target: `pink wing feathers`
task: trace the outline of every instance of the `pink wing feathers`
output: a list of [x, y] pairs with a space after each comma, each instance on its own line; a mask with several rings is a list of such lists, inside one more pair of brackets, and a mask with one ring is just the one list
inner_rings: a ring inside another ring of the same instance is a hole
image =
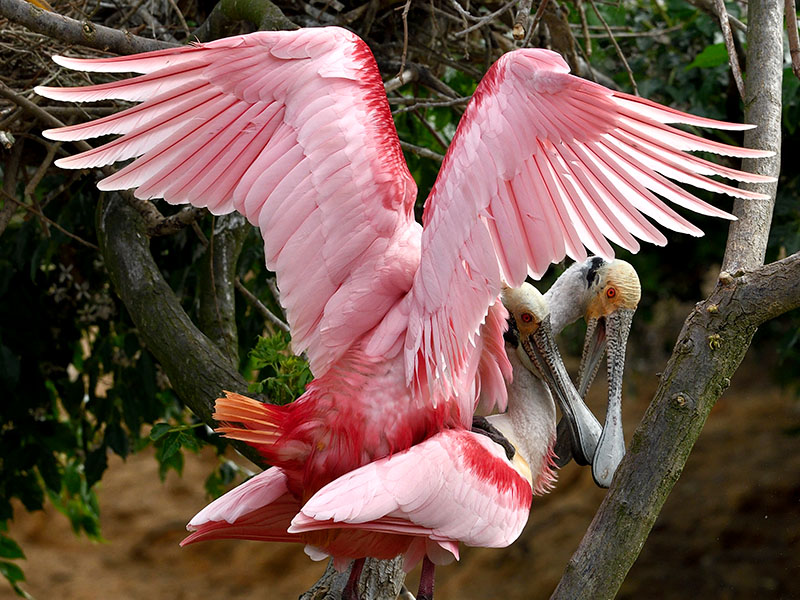
[[288, 490], [286, 476], [280, 468], [272, 467], [258, 474], [212, 502], [191, 519], [186, 529], [193, 532], [182, 541], [181, 545], [212, 539], [225, 539], [234, 538], [267, 541], [294, 542], [303, 542], [298, 537], [287, 532], [290, 522], [300, 509], [300, 503]]
[[688, 154], [691, 149], [739, 157], [767, 157], [770, 152], [740, 148], [705, 140], [665, 124], [676, 123], [723, 129], [746, 129], [751, 127], [696, 117], [574, 77], [561, 57], [549, 50], [525, 49], [505, 54], [493, 65], [479, 85], [459, 125], [424, 211], [421, 261], [411, 292], [401, 309], [409, 316], [405, 345], [406, 372], [419, 383], [437, 381], [457, 387], [470, 384], [462, 374], [469, 370], [474, 339], [486, 314], [486, 306], [496, 301], [502, 279], [510, 286], [520, 286], [527, 274], [537, 277], [566, 254], [579, 261], [586, 257], [585, 246], [597, 255], [614, 256], [608, 239], [634, 252], [640, 247], [635, 237], [662, 246], [667, 240], [647, 219], [646, 215], [669, 229], [693, 235], [703, 234], [651, 193], [655, 192], [677, 204], [703, 214], [733, 218], [672, 183], [668, 178], [740, 198], [760, 198], [764, 196], [729, 186], [706, 177], [711, 174], [753, 183], [772, 179], [723, 167]]
[[703, 214], [730, 217], [672, 183], [670, 179], [746, 199], [761, 196], [711, 180], [709, 175], [754, 182], [766, 179], [717, 165], [686, 153], [693, 150], [753, 158], [770, 154], [708, 141], [666, 125], [672, 123], [732, 129], [749, 127], [695, 117], [573, 77], [557, 53], [529, 48], [505, 54], [487, 73], [461, 121], [426, 207], [423, 234], [413, 219], [414, 184], [405, 165], [376, 66], [366, 45], [356, 35], [336, 27], [285, 32], [261, 32], [190, 47], [114, 59], [89, 60], [59, 59], [66, 66], [102, 71], [138, 71], [146, 74], [130, 80], [79, 89], [37, 88], [41, 94], [64, 100], [127, 99], [144, 102], [120, 114], [47, 133], [63, 141], [119, 132], [124, 137], [58, 164], [79, 168], [140, 156], [137, 160], [100, 184], [105, 189], [137, 187], [136, 195], [204, 206], [217, 213], [238, 209], [263, 230], [268, 267], [276, 270], [297, 351], [307, 351], [315, 376], [324, 373], [360, 336], [379, 324], [364, 348], [372, 356], [391, 356], [404, 345], [406, 376], [424, 387], [438, 381], [471, 407], [475, 373], [498, 373], [497, 369], [476, 368], [476, 340], [504, 281], [517, 287], [529, 273], [537, 277], [567, 253], [578, 261], [586, 255], [584, 245], [599, 255], [613, 255], [608, 239], [636, 252], [639, 238], [660, 245], [667, 241], [646, 216], [673, 230], [696, 235], [702, 233], [652, 193]]
[[86, 168], [137, 157], [135, 161], [98, 184], [104, 190], [136, 187], [136, 196], [204, 206], [217, 215], [237, 209], [262, 230], [268, 267], [276, 271], [297, 352], [307, 351], [314, 374], [320, 375], [362, 334], [372, 328], [409, 288], [419, 255], [419, 226], [412, 220], [416, 188], [405, 164], [377, 67], [367, 46], [355, 35], [338, 27], [284, 32], [262, 32], [186, 47], [112, 59], [82, 60], [57, 57], [58, 63], [73, 68], [105, 72], [144, 72], [144, 76], [85, 88], [37, 88], [38, 93], [55, 99], [85, 101], [113, 98], [143, 102], [131, 109], [92, 122], [45, 132], [51, 139], [76, 140], [114, 133], [123, 136], [98, 148], [57, 162], [61, 167]]
[[482, 547], [504, 547], [516, 540], [527, 520], [532, 498], [532, 484], [516, 471], [507, 460], [503, 450], [484, 436], [461, 430], [445, 430], [408, 450], [368, 464], [333, 481], [312, 496], [293, 520], [288, 532], [297, 533], [333, 528], [351, 528], [382, 533], [421, 536], [441, 544], [444, 549], [452, 549], [455, 541]]

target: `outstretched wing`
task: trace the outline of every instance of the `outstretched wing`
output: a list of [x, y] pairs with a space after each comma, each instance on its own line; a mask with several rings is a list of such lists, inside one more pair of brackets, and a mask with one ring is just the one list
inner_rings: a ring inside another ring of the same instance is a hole
[[669, 179], [741, 198], [764, 197], [708, 178], [710, 174], [752, 183], [772, 180], [714, 164], [686, 152], [697, 150], [738, 157], [763, 157], [772, 153], [735, 147], [703, 139], [667, 125], [673, 123], [724, 129], [745, 129], [751, 126], [730, 124], [693, 116], [568, 75], [568, 65], [556, 54], [548, 50], [526, 49], [505, 54], [482, 79], [460, 123], [428, 201], [424, 213], [421, 263], [405, 308], [409, 325], [405, 341], [406, 373], [420, 383], [434, 381], [457, 382], [468, 365], [474, 336], [504, 282], [518, 287], [528, 274], [537, 278], [566, 254], [579, 261], [586, 257], [585, 246], [597, 255], [613, 256], [608, 239], [634, 252], [640, 247], [635, 237], [662, 246], [667, 240], [646, 217], [676, 231], [696, 235], [703, 233], [667, 206], [653, 192], [681, 206], [703, 214], [732, 218], [674, 184]]
[[526, 523], [532, 498], [531, 485], [506, 460], [502, 449], [486, 437], [463, 430], [445, 430], [404, 452], [370, 463], [331, 482], [312, 496], [293, 520], [289, 533], [335, 528], [354, 528], [370, 531], [421, 536], [436, 541], [461, 541], [470, 545], [490, 547], [505, 547], [515, 540]]
[[44, 132], [53, 140], [77, 140], [115, 133], [123, 136], [92, 150], [57, 162], [64, 168], [87, 168], [133, 158], [137, 159], [98, 185], [103, 190], [136, 188], [135, 196], [205, 207], [217, 215], [237, 209], [262, 230], [268, 267], [275, 270], [292, 332], [295, 351], [307, 351], [315, 375], [321, 374], [362, 333], [372, 328], [408, 289], [418, 262], [419, 230], [412, 218], [416, 187], [405, 164], [377, 67], [367, 46], [356, 35], [337, 27], [281, 32], [261, 32], [186, 47], [111, 59], [82, 60], [56, 57], [60, 65], [82, 70], [144, 73], [136, 78], [83, 88], [37, 88], [38, 93], [54, 99], [80, 101], [123, 99], [142, 103], [117, 114], [88, 123]]

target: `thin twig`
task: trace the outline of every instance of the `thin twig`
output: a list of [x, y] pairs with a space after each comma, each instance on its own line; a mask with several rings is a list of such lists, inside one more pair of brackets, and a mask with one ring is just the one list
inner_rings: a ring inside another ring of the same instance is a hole
[[480, 21], [482, 17], [476, 17], [470, 13], [459, 4], [457, 0], [452, 0], [452, 4], [461, 17], [465, 20], [474, 21], [472, 22]]
[[18, 206], [30, 212], [72, 239], [88, 247], [100, 251], [97, 246], [70, 232], [48, 217], [41, 212], [19, 200], [1, 188], [0, 193], [7, 199], [14, 203]]
[[526, 34], [522, 44], [523, 48], [527, 46], [531, 38], [543, 16], [548, 4], [549, 0], [541, 0], [541, 1], [532, 21], [529, 29]]
[[281, 305], [280, 300], [280, 292], [277, 286], [276, 278], [272, 277], [271, 278], [267, 278], [266, 282], [277, 304]]
[[245, 287], [238, 277], [233, 281], [236, 288], [261, 315], [269, 322], [287, 333], [290, 331], [288, 325], [272, 312], [253, 294]]
[[576, 0], [576, 5], [578, 9], [580, 20], [580, 24], [584, 41], [584, 53], [586, 58], [589, 59], [592, 53], [592, 43], [586, 14], [582, 0]]
[[53, 162], [56, 153], [61, 146], [61, 142], [57, 142], [53, 143], [47, 143], [47, 154], [26, 186], [23, 193], [24, 198], [30, 198], [41, 180]]
[[398, 71], [398, 75], [404, 71], [407, 58], [408, 46], [408, 15], [410, 8], [411, 0], [406, 0], [402, 13], [403, 33], [403, 46], [400, 69]]
[[[206, 209], [197, 207], [187, 206], [175, 214], [168, 217], [162, 217], [154, 222], [148, 223], [147, 232], [149, 236], [154, 237], [169, 235], [181, 230], [206, 214]], [[153, 206], [150, 201], [139, 201], [146, 202], [151, 206]]]
[[182, 27], [187, 36], [187, 37], [191, 37], [191, 32], [185, 19], [182, 13], [175, 0], [167, 0], [175, 12]]
[[798, 34], [798, 25], [796, 13], [796, 7], [795, 0], [785, 0], [785, 14], [791, 60], [792, 70], [796, 77], [800, 79], [800, 37]]
[[444, 155], [435, 152], [429, 149], [411, 144], [400, 139], [400, 144], [403, 149], [411, 152], [421, 157], [435, 160], [440, 163], [444, 160]]
[[483, 17], [476, 23], [464, 30], [452, 34], [454, 38], [459, 38], [469, 34], [469, 33], [486, 25], [490, 22], [510, 9], [519, 0], [510, 0], [498, 10], [490, 14]]
[[632, 86], [633, 93], [638, 96], [638, 88], [632, 71], [624, 55], [607, 23], [597, 7], [594, 0], [589, 0], [589, 1], [596, 15], [605, 28], [609, 38], [614, 46], [618, 55], [622, 62], [626, 70]]
[[420, 108], [443, 107], [448, 107], [465, 104], [471, 99], [471, 95], [467, 97], [461, 97], [450, 100], [438, 101], [421, 101], [409, 106], [402, 107], [392, 111], [392, 115], [402, 114], [406, 112], [415, 111]]
[[744, 84], [738, 58], [726, 9], [724, 4], [724, 0], [715, 0], [715, 8], [722, 32], [729, 58], [729, 62], [740, 97], [743, 101], [745, 96]]
[[412, 69], [405, 69], [394, 77], [384, 82], [384, 87], [386, 94], [388, 94], [408, 83], [417, 79], [417, 71]]
[[444, 139], [440, 133], [433, 128], [418, 110], [414, 110], [412, 114], [417, 118], [420, 122], [436, 140], [439, 144], [442, 149], [446, 151], [449, 145], [449, 143]]

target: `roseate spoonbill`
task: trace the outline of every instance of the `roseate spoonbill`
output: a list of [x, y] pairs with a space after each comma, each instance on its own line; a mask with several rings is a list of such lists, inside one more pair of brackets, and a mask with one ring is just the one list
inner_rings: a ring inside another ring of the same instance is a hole
[[83, 88], [36, 88], [39, 93], [55, 99], [82, 101], [118, 98], [142, 103], [119, 114], [45, 133], [49, 138], [68, 141], [110, 134], [124, 135], [93, 150], [57, 162], [65, 168], [87, 168], [133, 158], [133, 162], [97, 185], [103, 190], [136, 188], [135, 196], [208, 207], [216, 215], [237, 209], [262, 230], [267, 266], [275, 271], [297, 352], [306, 351], [315, 378], [299, 401], [284, 407], [265, 407], [258, 418], [272, 431], [254, 440], [270, 462], [284, 469], [288, 487], [306, 500], [328, 482], [375, 459], [398, 453], [444, 429], [469, 426], [477, 398], [504, 407], [510, 366], [500, 339], [506, 312], [497, 301], [503, 283], [515, 288], [567, 254], [579, 261], [586, 257], [585, 245], [598, 255], [613, 255], [608, 239], [634, 252], [639, 246], [635, 237], [660, 245], [667, 240], [643, 215], [671, 229], [699, 236], [701, 232], [658, 199], [652, 192], [699, 213], [730, 217], [672, 183], [666, 177], [737, 197], [764, 197], [709, 179], [712, 174], [744, 181], [767, 180], [691, 156], [691, 149], [751, 158], [770, 154], [706, 140], [669, 126], [670, 122], [732, 130], [750, 127], [696, 117], [571, 76], [563, 59], [548, 50], [524, 49], [505, 54], [488, 71], [466, 109], [425, 207], [422, 227], [412, 218], [416, 187], [404, 162], [378, 70], [366, 44], [352, 33], [335, 27], [284, 32], [262, 32], [130, 57], [84, 60], [56, 57], [61, 65], [84, 70], [143, 73], [131, 79]]
[[588, 326], [578, 376], [578, 389], [580, 396], [584, 397], [599, 367], [602, 356], [608, 348], [608, 405], [602, 434], [593, 457], [586, 457], [572, 449], [575, 444], [570, 421], [564, 418], [559, 424], [556, 451], [556, 464], [560, 467], [566, 464], [574, 455], [580, 464], [591, 463], [594, 481], [602, 487], [608, 487], [615, 471], [625, 452], [621, 415], [622, 383], [625, 359], [625, 350], [633, 316], [641, 296], [641, 286], [635, 269], [627, 262], [617, 259], [609, 261], [601, 257], [591, 257], [584, 261], [571, 265], [544, 295], [550, 307], [550, 321], [554, 332], [558, 333], [567, 325], [584, 316]]
[[[424, 560], [419, 599], [433, 597], [433, 564], [445, 564], [459, 557], [458, 542], [485, 547], [506, 547], [518, 537], [526, 522], [533, 494], [546, 493], [554, 481], [555, 406], [551, 386], [558, 395], [572, 389], [547, 322], [547, 303], [534, 287], [526, 283], [519, 289], [505, 289], [501, 297], [510, 314], [505, 346], [514, 374], [508, 389], [508, 412], [485, 418], [506, 443], [502, 446], [486, 436], [460, 427], [445, 429], [399, 453], [373, 461], [328, 483], [304, 504], [288, 490], [288, 479], [280, 467], [272, 467], [212, 502], [189, 522], [190, 534], [181, 545], [207, 540], [229, 538], [307, 542], [306, 552], [316, 559], [332, 556], [337, 567], [342, 568], [351, 560], [369, 557], [388, 559], [404, 553], [406, 571]], [[246, 418], [252, 400], [232, 395], [218, 401], [218, 411], [239, 413], [239, 419]], [[537, 348], [532, 361], [525, 346]], [[225, 430], [238, 437], [230, 426]], [[510, 453], [504, 446], [510, 442]]]

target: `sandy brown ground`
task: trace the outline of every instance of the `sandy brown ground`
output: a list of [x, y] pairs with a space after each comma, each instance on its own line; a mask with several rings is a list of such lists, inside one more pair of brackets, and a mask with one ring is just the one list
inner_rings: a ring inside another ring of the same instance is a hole
[[[800, 599], [800, 403], [795, 396], [764, 383], [766, 374], [751, 350], [751, 356], [713, 412], [683, 474], [620, 593], [619, 599]], [[130, 599], [294, 599], [317, 579], [325, 565], [310, 562], [299, 546], [223, 540], [179, 549], [186, 521], [206, 503], [202, 484], [213, 463], [212, 455], [188, 456], [183, 479], [172, 473], [162, 485], [151, 452], [124, 461], [113, 459], [100, 491], [103, 532], [109, 543], [95, 544], [74, 536], [65, 518], [52, 509], [30, 515], [19, 509], [10, 533], [26, 551], [26, 589], [39, 600]], [[592, 485], [590, 473], [572, 464], [563, 470], [554, 493], [534, 500], [529, 524], [519, 541], [506, 550], [464, 549], [460, 564], [438, 569], [437, 599], [547, 599], [605, 493]], [[633, 373], [626, 382], [627, 436], [632, 432], [657, 384], [655, 374]], [[0, 600], [16, 597], [0, 582]], [[408, 583], [412, 590], [416, 584], [413, 573]]]

